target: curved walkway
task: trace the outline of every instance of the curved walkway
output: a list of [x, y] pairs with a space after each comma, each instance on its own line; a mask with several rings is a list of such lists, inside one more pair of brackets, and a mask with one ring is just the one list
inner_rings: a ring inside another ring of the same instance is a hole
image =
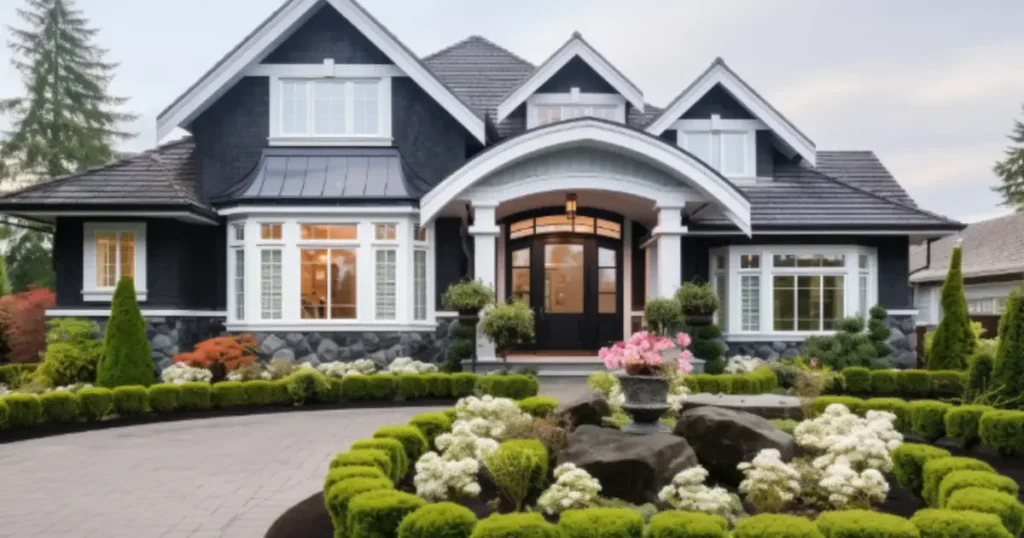
[[431, 408], [386, 408], [274, 414], [196, 420], [111, 429], [30, 440], [0, 446], [0, 537], [73, 538], [259, 538], [288, 507], [318, 491], [332, 456], [356, 440], [369, 436], [381, 425], [406, 423], [413, 415]]

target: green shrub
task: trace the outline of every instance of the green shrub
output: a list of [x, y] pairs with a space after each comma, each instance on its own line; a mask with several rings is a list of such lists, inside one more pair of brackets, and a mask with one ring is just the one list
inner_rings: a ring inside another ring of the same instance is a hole
[[499, 304], [487, 310], [484, 314], [480, 324], [481, 332], [490, 339], [495, 349], [495, 354], [503, 360], [507, 359], [508, 353], [516, 346], [531, 344], [535, 341], [535, 333], [534, 312], [525, 301], [512, 301], [507, 303]]
[[477, 378], [476, 374], [470, 373], [460, 373], [452, 373], [450, 377], [451, 385], [451, 396], [454, 398], [462, 398], [473, 394], [477, 383]]
[[449, 285], [442, 297], [442, 303], [445, 309], [457, 311], [461, 314], [468, 314], [475, 315], [486, 306], [494, 302], [494, 291], [480, 281], [465, 280]]
[[659, 512], [651, 519], [647, 532], [647, 538], [728, 538], [728, 531], [729, 525], [727, 520], [721, 516], [696, 512], [676, 511]]
[[423, 398], [427, 396], [427, 385], [423, 375], [419, 374], [402, 374], [395, 376], [395, 382], [398, 396], [408, 400]]
[[876, 368], [887, 364], [884, 359], [893, 352], [885, 342], [889, 331], [884, 322], [885, 310], [873, 308], [866, 333], [864, 320], [859, 317], [852, 317], [841, 320], [837, 332], [830, 336], [813, 336], [806, 339], [803, 348], [805, 356], [815, 357], [823, 364], [834, 370], [840, 370], [850, 367]]
[[640, 514], [630, 508], [590, 508], [577, 510], [568, 510], [562, 513], [558, 524], [566, 538], [592, 538], [596, 537], [607, 538], [643, 538], [644, 521]]
[[314, 369], [302, 367], [297, 369], [291, 374], [285, 378], [287, 389], [294, 405], [299, 406], [309, 403], [316, 403], [328, 398], [327, 396], [330, 391], [330, 386], [326, 378], [320, 373]]
[[916, 527], [906, 519], [894, 515], [864, 510], [848, 510], [844, 511], [825, 511], [816, 519], [815, 523], [825, 538], [918, 538], [919, 533]]
[[980, 420], [983, 414], [994, 409], [990, 407], [981, 405], [965, 405], [953, 407], [946, 412], [944, 419], [945, 430], [948, 437], [959, 442], [961, 446], [968, 448], [972, 447], [980, 441], [979, 430]]
[[325, 506], [330, 516], [336, 537], [346, 537], [348, 508], [351, 500], [359, 494], [377, 490], [389, 490], [394, 487], [391, 480], [380, 478], [353, 477], [333, 484], [330, 489], [324, 492], [324, 500]]
[[646, 301], [644, 307], [644, 319], [647, 330], [655, 334], [664, 336], [672, 334], [680, 329], [684, 325], [685, 320], [680, 303], [675, 298], [653, 298]]
[[43, 410], [38, 396], [34, 394], [13, 393], [2, 397], [8, 406], [8, 417], [7, 422], [9, 426], [14, 428], [34, 426], [41, 423], [43, 419]]
[[154, 381], [154, 367], [149, 340], [146, 336], [145, 324], [136, 299], [134, 281], [130, 276], [124, 276], [118, 281], [111, 303], [111, 313], [106, 325], [103, 357], [98, 363], [96, 380], [98, 385], [111, 388], [127, 385], [150, 386]]
[[909, 520], [919, 529], [921, 538], [1013, 538], [1003, 526], [999, 517], [991, 514], [966, 511], [958, 511], [943, 509], [925, 509], [917, 511]]
[[179, 407], [182, 390], [180, 385], [164, 383], [151, 385], [148, 390], [149, 396], [149, 408], [156, 413], [169, 413], [174, 411]]
[[289, 406], [293, 405], [292, 399], [288, 389], [288, 385], [286, 379], [276, 379], [271, 381], [271, 400], [273, 404], [278, 405]]
[[944, 416], [953, 406], [944, 402], [930, 400], [912, 401], [908, 407], [912, 432], [931, 442], [945, 436]]
[[965, 384], [965, 377], [963, 372], [952, 370], [928, 371], [932, 386], [932, 394], [934, 397], [945, 398], [961, 397], [963, 393]]
[[690, 350], [695, 357], [706, 360], [705, 372], [711, 374], [720, 374], [724, 371], [725, 363], [724, 356], [728, 348], [720, 339], [722, 332], [720, 327], [714, 324], [704, 325], [691, 325], [689, 329], [691, 340]]
[[720, 300], [714, 287], [709, 283], [686, 281], [677, 290], [674, 297], [679, 303], [684, 315], [691, 316], [710, 316], [716, 312], [721, 306]]
[[367, 387], [367, 393], [369, 398], [375, 400], [389, 401], [394, 399], [397, 393], [393, 375], [387, 374], [366, 375]]
[[232, 381], [223, 381], [212, 385], [212, 401], [215, 407], [220, 408], [227, 408], [243, 406], [248, 403], [244, 387], [242, 382]]
[[[526, 439], [502, 442], [495, 451], [485, 459], [484, 463], [498, 491], [515, 506], [516, 511], [520, 510], [523, 502], [533, 487], [537, 485], [537, 478], [548, 464], [546, 450], [540, 442], [535, 440], [528, 444]], [[536, 449], [536, 445], [540, 445], [544, 456]]]
[[376, 467], [393, 481], [394, 475], [395, 477], [393, 464], [388, 452], [382, 449], [374, 449], [357, 447], [353, 447], [353, 450], [337, 453], [330, 463], [330, 469], [356, 466], [360, 467], [369, 466]]
[[926, 397], [930, 395], [932, 387], [930, 378], [927, 371], [921, 370], [905, 370], [897, 373], [897, 385], [900, 395], [907, 398], [914, 397]]
[[513, 439], [502, 442], [500, 446], [504, 445], [506, 450], [522, 451], [532, 453], [536, 463], [533, 470], [531, 481], [535, 487], [540, 488], [544, 486], [548, 474], [549, 460], [549, 454], [547, 449], [543, 443], [537, 439]]
[[999, 398], [1009, 402], [1014, 402], [1013, 407], [1024, 407], [1024, 291], [1017, 289], [1010, 293], [1006, 303], [1005, 310], [999, 325], [999, 343], [996, 350], [992, 376], [992, 383], [997, 390]]
[[495, 514], [478, 522], [470, 538], [565, 538], [561, 530], [553, 524], [546, 522], [539, 512], [529, 513]]
[[898, 393], [897, 376], [897, 372], [893, 370], [874, 370], [870, 372], [870, 389], [873, 394], [883, 394], [890, 395]]
[[[966, 368], [966, 359], [973, 353], [977, 340], [972, 330], [963, 288], [963, 278], [961, 270], [961, 247], [954, 247], [947, 275], [941, 289], [942, 318], [936, 328], [927, 362], [928, 370], [962, 370]], [[1007, 312], [1011, 305], [1007, 304]]]
[[789, 419], [773, 419], [769, 421], [779, 430], [792, 436], [794, 433], [796, 427], [799, 423], [795, 420]]
[[76, 421], [79, 416], [78, 403], [74, 394], [69, 391], [54, 391], [39, 395], [39, 402], [42, 408], [44, 417], [47, 422], [56, 423], [68, 423]]
[[347, 538], [395, 538], [402, 520], [420, 508], [426, 505], [426, 501], [412, 494], [394, 490], [383, 489], [362, 493], [355, 496], [349, 501], [347, 521]]
[[897, 417], [894, 426], [897, 430], [902, 432], [908, 430], [910, 426], [909, 413], [909, 405], [906, 401], [896, 398], [874, 398], [865, 400], [864, 405], [865, 410], [873, 410], [884, 411], [892, 413]]
[[856, 397], [848, 396], [823, 396], [815, 399], [813, 406], [815, 415], [821, 415], [829, 405], [836, 404], [840, 404], [846, 406], [853, 414], [862, 415], [865, 413], [865, 400]]
[[324, 376], [327, 382], [328, 389], [325, 393], [321, 394], [320, 401], [322, 403], [341, 403], [344, 399], [344, 386], [342, 378], [330, 377]]
[[932, 459], [925, 462], [922, 473], [923, 483], [922, 496], [928, 505], [934, 507], [939, 507], [939, 490], [943, 479], [948, 475], [956, 471], [967, 470], [986, 471], [994, 474], [993, 468], [987, 463], [978, 459], [962, 457], [949, 457], [945, 458]]
[[1024, 454], [1024, 411], [997, 410], [988, 412], [982, 415], [979, 425], [979, 436], [983, 445], [996, 450], [1006, 456], [1019, 456]]
[[469, 538], [477, 521], [475, 514], [463, 506], [449, 502], [427, 504], [403, 519], [398, 529], [397, 538]]
[[429, 448], [434, 446], [434, 440], [437, 436], [450, 430], [452, 425], [452, 421], [448, 416], [441, 412], [419, 414], [415, 416], [410, 420], [410, 424], [420, 430], [420, 431], [427, 440]]
[[350, 478], [381, 478], [386, 479], [388, 478], [379, 467], [367, 465], [363, 466], [357, 465], [351, 466], [341, 466], [330, 468], [324, 480], [323, 492], [329, 490], [334, 484]]
[[212, 405], [211, 385], [207, 383], [197, 382], [187, 382], [180, 385], [181, 391], [179, 406], [181, 410], [192, 411], [201, 411], [210, 409]]
[[559, 407], [559, 401], [554, 398], [542, 396], [534, 396], [519, 401], [517, 405], [523, 411], [535, 417], [542, 418], [546, 417]]
[[368, 399], [369, 395], [368, 384], [369, 386], [368, 376], [360, 375], [354, 375], [342, 378], [342, 393], [347, 401], [359, 401]]
[[81, 389], [74, 394], [78, 400], [80, 415], [90, 421], [98, 421], [110, 414], [113, 408], [113, 394], [110, 389], [99, 387], [86, 388]]
[[393, 425], [380, 427], [373, 435], [374, 438], [389, 438], [398, 440], [403, 446], [409, 462], [414, 463], [425, 453], [430, 449], [427, 440], [418, 428], [410, 425]]
[[243, 383], [243, 389], [246, 401], [248, 405], [261, 406], [269, 405], [275, 403], [273, 397], [273, 382], [265, 380], [254, 380]]
[[97, 365], [103, 354], [103, 343], [99, 339], [86, 342], [77, 343], [65, 342], [57, 342], [48, 344], [43, 356], [43, 360], [38, 371], [40, 375], [49, 380], [55, 386], [69, 385], [81, 382], [86, 383], [95, 382]]
[[822, 534], [818, 530], [814, 523], [804, 518], [790, 515], [768, 514], [762, 514], [739, 519], [736, 523], [733, 538], [822, 538]]
[[130, 385], [126, 386], [118, 386], [113, 389], [113, 394], [114, 408], [118, 415], [125, 416], [138, 416], [144, 414], [148, 408], [149, 394], [145, 386]]
[[969, 488], [980, 488], [998, 491], [1015, 496], [1019, 494], [1019, 485], [1009, 477], [985, 471], [963, 470], [950, 473], [943, 478], [939, 486], [937, 503], [936, 507], [945, 507], [950, 496], [958, 490]]
[[519, 374], [504, 375], [496, 374], [492, 374], [477, 377], [477, 388], [484, 394], [518, 400], [537, 395], [539, 385], [536, 379], [530, 376]]
[[7, 404], [2, 397], [0, 400], [0, 430], [6, 429], [8, 427], [8, 423], [10, 412], [9, 408]]
[[967, 381], [965, 385], [963, 398], [966, 403], [972, 403], [980, 400], [993, 390], [992, 374], [994, 367], [994, 355], [990, 351], [983, 349], [979, 349], [968, 359], [968, 368]]
[[729, 393], [733, 394], [741, 395], [754, 394], [757, 387], [757, 384], [754, 379], [748, 377], [748, 374], [731, 375], [730, 377], [731, 385]]
[[894, 466], [893, 473], [899, 483], [917, 495], [922, 495], [923, 479], [923, 469], [926, 461], [951, 457], [950, 451], [928, 445], [912, 443], [904, 443], [894, 450], [892, 454]]
[[780, 383], [779, 379], [774, 370], [767, 367], [761, 367], [746, 375], [757, 383], [757, 393], [768, 393], [773, 392], [779, 387]]
[[41, 364], [35, 363], [13, 363], [0, 366], [0, 383], [6, 385], [11, 389], [19, 388], [23, 380], [33, 375], [38, 369]]
[[963, 510], [991, 514], [998, 516], [1007, 530], [1015, 537], [1024, 532], [1024, 506], [1018, 500], [1016, 496], [989, 489], [977, 488], [965, 488], [952, 493], [947, 500], [946, 508], [950, 510]]
[[423, 376], [425, 380], [427, 388], [427, 396], [434, 398], [450, 398], [452, 394], [452, 379], [449, 374], [439, 373], [428, 373]]
[[399, 440], [391, 438], [375, 438], [355, 441], [352, 445], [353, 450], [367, 449], [381, 451], [386, 455], [390, 463], [389, 474], [393, 481], [397, 483], [401, 481], [409, 471], [411, 463], [408, 457], [404, 446]]
[[864, 367], [850, 367], [842, 369], [841, 373], [845, 378], [848, 391], [857, 394], [866, 394], [872, 392], [872, 383], [871, 370]]

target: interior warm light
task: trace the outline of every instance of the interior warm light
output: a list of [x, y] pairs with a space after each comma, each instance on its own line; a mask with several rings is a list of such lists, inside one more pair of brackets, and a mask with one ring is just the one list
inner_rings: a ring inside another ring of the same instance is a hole
[[577, 195], [574, 193], [570, 193], [566, 195], [565, 210], [566, 214], [570, 220], [575, 219], [578, 210]]

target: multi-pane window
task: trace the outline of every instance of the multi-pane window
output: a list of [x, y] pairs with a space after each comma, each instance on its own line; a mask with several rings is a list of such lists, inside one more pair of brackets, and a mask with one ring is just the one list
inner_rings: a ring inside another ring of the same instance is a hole
[[571, 219], [566, 215], [553, 215], [527, 219], [515, 222], [509, 225], [509, 236], [512, 240], [536, 234], [561, 233], [595, 234], [615, 239], [621, 238], [621, 225], [616, 222], [597, 218], [578, 215]]
[[346, 80], [342, 79], [288, 79], [280, 81], [280, 135], [285, 136], [375, 136], [381, 135], [384, 128], [381, 121], [381, 79]]
[[514, 250], [511, 255], [512, 278], [511, 293], [513, 299], [522, 301], [529, 305], [530, 303], [531, 279], [531, 252], [530, 248], [521, 248], [523, 249]]
[[96, 288], [112, 288], [116, 286], [118, 280], [124, 276], [135, 277], [135, 232], [121, 231], [102, 231], [96, 233], [95, 242], [97, 266], [96, 277]]
[[393, 249], [376, 249], [375, 254], [375, 262], [376, 312], [376, 319], [391, 320], [396, 318], [397, 290], [397, 251]]
[[421, 321], [427, 319], [427, 253], [425, 249], [416, 249], [414, 252], [414, 320]]
[[756, 332], [760, 330], [760, 284], [761, 278], [760, 255], [754, 254], [745, 254], [740, 256], [740, 307], [741, 313], [740, 322], [742, 331], [749, 332]]
[[245, 252], [243, 248], [235, 248], [232, 250], [234, 257], [234, 269], [233, 282], [235, 298], [235, 316], [237, 320], [245, 320], [245, 280], [244, 276], [245, 272]]
[[301, 264], [300, 273], [300, 309], [302, 319], [355, 319], [357, 311], [357, 250], [348, 248], [301, 248], [300, 253]]
[[858, 258], [858, 314], [865, 320], [868, 316], [869, 305], [868, 304], [870, 267], [869, 265], [870, 261], [867, 255], [861, 254]]
[[302, 224], [300, 227], [300, 239], [305, 240], [355, 240], [358, 236], [358, 226], [355, 224]]
[[537, 122], [538, 126], [565, 120], [583, 117], [594, 117], [613, 121], [617, 118], [619, 107], [612, 105], [595, 105], [570, 104], [566, 105], [535, 105]]
[[726, 176], [735, 177], [751, 177], [756, 175], [752, 161], [754, 138], [752, 132], [746, 131], [704, 131], [683, 131], [679, 136], [679, 144], [689, 152]]
[[602, 314], [613, 314], [617, 312], [618, 297], [617, 272], [617, 258], [615, 250], [601, 247], [598, 250], [598, 312]]
[[261, 319], [281, 319], [283, 315], [282, 306], [282, 251], [278, 249], [261, 249], [260, 254], [261, 298]]
[[282, 225], [279, 223], [263, 223], [261, 226], [261, 240], [282, 240]]
[[809, 275], [803, 276], [773, 276], [773, 288], [775, 308], [774, 317], [774, 331], [812, 331], [835, 330], [844, 314], [844, 276]]

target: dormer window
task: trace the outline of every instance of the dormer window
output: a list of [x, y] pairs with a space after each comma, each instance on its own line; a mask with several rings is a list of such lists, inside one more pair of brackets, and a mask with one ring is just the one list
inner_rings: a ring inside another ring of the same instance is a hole
[[334, 78], [309, 79], [299, 78], [280, 78], [272, 80], [271, 101], [271, 144], [276, 145], [387, 145], [391, 144], [390, 97], [390, 78], [356, 78], [352, 79]]
[[621, 95], [615, 94], [581, 93], [578, 88], [572, 88], [572, 91], [565, 93], [548, 93], [534, 94], [527, 99], [527, 128], [533, 128], [556, 122], [583, 117], [593, 117], [621, 123], [625, 122], [625, 99]]
[[677, 124], [679, 145], [727, 177], [740, 178], [756, 178], [756, 132], [759, 122], [748, 120], [722, 120], [716, 115], [710, 120], [679, 120]]

